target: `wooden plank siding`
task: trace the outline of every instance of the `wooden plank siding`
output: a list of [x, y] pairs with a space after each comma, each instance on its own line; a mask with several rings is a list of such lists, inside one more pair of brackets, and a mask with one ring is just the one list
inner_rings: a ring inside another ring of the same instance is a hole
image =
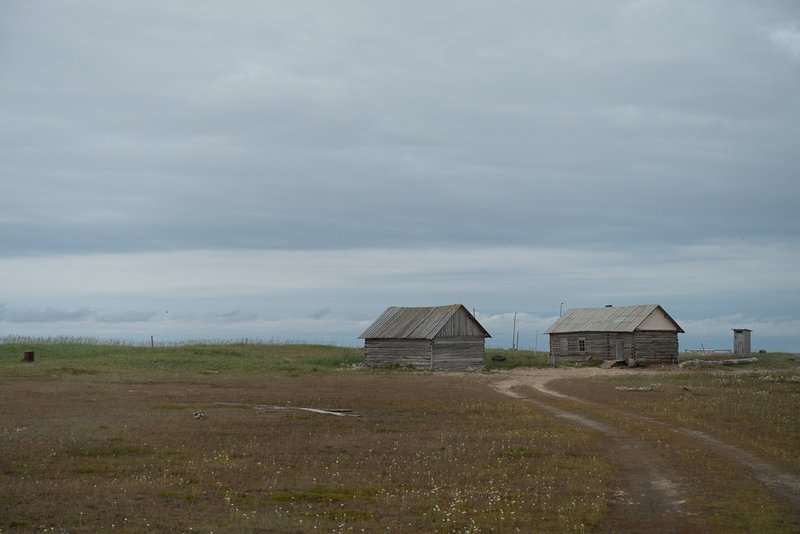
[[454, 337], [442, 338], [437, 337], [433, 342], [433, 370], [450, 370], [481, 369], [485, 369], [485, 346], [483, 338]]
[[640, 362], [663, 362], [678, 363], [678, 341], [677, 334], [668, 332], [648, 331], [640, 331], [635, 333], [633, 338], [635, 359]]
[[369, 366], [376, 366], [399, 365], [403, 367], [410, 366], [417, 368], [431, 369], [431, 360], [432, 342], [428, 340], [384, 339], [365, 339], [365, 364]]
[[[572, 360], [589, 359], [598, 359], [603, 360], [622, 359], [626, 360], [632, 358], [643, 363], [666, 362], [676, 363], [678, 359], [678, 341], [676, 333], [655, 331], [639, 331], [634, 333], [618, 332], [580, 332], [550, 335], [550, 350], [552, 355]], [[562, 353], [562, 339], [567, 339], [567, 351]], [[584, 341], [585, 350], [580, 350], [580, 340]]]
[[458, 337], [478, 337], [483, 339], [484, 332], [472, 317], [465, 310], [460, 309], [446, 322], [438, 332], [436, 337], [445, 337], [449, 338]]
[[448, 370], [485, 369], [485, 346], [483, 338], [478, 339], [470, 338], [438, 338], [432, 341], [424, 340], [379, 340], [373, 339], [365, 340], [365, 363], [369, 366], [377, 366], [398, 365], [404, 367], [412, 367], [421, 369]]
[[[630, 357], [632, 345], [632, 334], [624, 333], [596, 332], [575, 332], [555, 335], [550, 335], [551, 347], [551, 354], [568, 359], [616, 359], [617, 343], [621, 342], [622, 355], [620, 359]], [[567, 351], [562, 353], [563, 339], [567, 339]], [[580, 340], [584, 340], [584, 351], [580, 350]]]

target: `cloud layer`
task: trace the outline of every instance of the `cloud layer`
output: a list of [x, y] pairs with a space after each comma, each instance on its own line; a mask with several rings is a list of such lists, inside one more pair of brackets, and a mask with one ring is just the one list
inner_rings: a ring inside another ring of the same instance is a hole
[[517, 311], [548, 319], [559, 302], [587, 304], [661, 302], [686, 317], [796, 318], [800, 181], [800, 99], [800, 11], [794, 2], [616, 0], [595, 5], [574, 1], [328, 3], [151, 1], [123, 4], [81, 0], [65, 5], [10, 0], [0, 16], [0, 248], [5, 323], [16, 328], [96, 328], [129, 323], [136, 333], [166, 322], [166, 313], [184, 312], [187, 325], [239, 322], [241, 332], [258, 332], [282, 321], [362, 321], [390, 305], [462, 303], [499, 316]]
[[[750, 245], [739, 241], [701, 248], [689, 246], [644, 250], [614, 251], [516, 247], [318, 250], [209, 250], [0, 259], [0, 269], [8, 275], [0, 284], [6, 303], [0, 310], [0, 324], [13, 333], [49, 335], [47, 328], [67, 335], [72, 329], [86, 335], [146, 339], [155, 333], [170, 340], [239, 338], [294, 339], [352, 345], [362, 330], [389, 305], [421, 305], [463, 303], [481, 317], [502, 347], [511, 328], [514, 309], [520, 311], [521, 343], [533, 346], [539, 341], [534, 337], [553, 322], [562, 308], [645, 303], [661, 303], [674, 318], [688, 321], [686, 343], [697, 345], [697, 340], [709, 334], [709, 318], [732, 317], [738, 321], [713, 326], [714, 334], [754, 324], [774, 324], [763, 330], [778, 334], [777, 325], [791, 325], [800, 284], [792, 269], [800, 262], [800, 253], [785, 250], [783, 243]], [[783, 349], [788, 338], [796, 339], [797, 331], [786, 331], [780, 337]], [[52, 302], [67, 303], [74, 307], [53, 307]]]

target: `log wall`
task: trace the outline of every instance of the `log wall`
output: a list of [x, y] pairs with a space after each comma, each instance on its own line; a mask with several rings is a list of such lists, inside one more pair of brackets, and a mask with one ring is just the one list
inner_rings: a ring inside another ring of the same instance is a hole
[[[638, 331], [633, 333], [621, 332], [584, 332], [557, 334], [550, 334], [550, 355], [570, 359], [584, 359], [588, 358], [605, 360], [620, 359], [626, 360], [631, 358], [644, 363], [664, 362], [669, 363], [678, 363], [678, 338], [676, 332]], [[567, 339], [567, 351], [562, 352], [562, 339]], [[581, 339], [585, 341], [585, 351], [579, 351]], [[618, 343], [621, 350], [617, 351]]]
[[[632, 346], [632, 335], [627, 333], [595, 332], [578, 332], [576, 333], [550, 334], [551, 355], [569, 359], [587, 359], [587, 358], [604, 360], [609, 359], [617, 359], [617, 342], [621, 342], [621, 360], [630, 357]], [[562, 339], [567, 339], [567, 350], [562, 352]], [[580, 350], [580, 340], [584, 341], [585, 351]]]
[[411, 366], [416, 368], [431, 369], [431, 358], [432, 342], [428, 340], [382, 339], [365, 339], [365, 362], [367, 366], [385, 366], [390, 365]]
[[433, 370], [450, 370], [485, 369], [485, 344], [483, 338], [470, 338], [466, 337], [446, 338], [437, 338], [434, 341], [434, 361]]
[[433, 341], [425, 340], [383, 339], [365, 339], [365, 362], [367, 366], [376, 367], [392, 365], [409, 366], [420, 369], [451, 370], [485, 369], [485, 344], [483, 338], [452, 337], [448, 338], [437, 338]]
[[634, 345], [635, 359], [640, 362], [648, 363], [659, 362], [678, 363], [678, 338], [677, 333], [670, 332], [644, 331], [634, 333]]

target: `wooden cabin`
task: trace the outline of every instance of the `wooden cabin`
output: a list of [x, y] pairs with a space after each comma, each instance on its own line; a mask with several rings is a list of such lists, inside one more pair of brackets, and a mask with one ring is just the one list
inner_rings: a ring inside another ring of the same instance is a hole
[[365, 363], [369, 366], [399, 365], [432, 370], [461, 370], [485, 368], [485, 338], [492, 337], [462, 304], [435, 307], [389, 307], [358, 337], [365, 340]]
[[630, 364], [667, 363], [678, 363], [678, 334], [685, 331], [658, 305], [633, 306], [574, 309], [567, 310], [556, 322], [544, 332], [550, 336], [550, 356], [573, 360], [592, 359], [626, 361]]

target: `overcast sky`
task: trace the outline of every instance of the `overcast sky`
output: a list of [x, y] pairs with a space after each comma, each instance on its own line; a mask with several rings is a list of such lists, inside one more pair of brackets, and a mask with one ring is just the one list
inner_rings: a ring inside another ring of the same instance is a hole
[[659, 303], [682, 325], [681, 348], [732, 348], [732, 328], [753, 328], [753, 349], [800, 351], [800, 3], [795, 0], [481, 1], [140, 1], [136, 2], [4, 0], [0, 13], [0, 335], [83, 336], [132, 340], [273, 339], [359, 345], [357, 337], [387, 306], [465, 304], [493, 335], [491, 346], [511, 346], [513, 312], [517, 312], [522, 348], [547, 348], [546, 329], [564, 308]]

